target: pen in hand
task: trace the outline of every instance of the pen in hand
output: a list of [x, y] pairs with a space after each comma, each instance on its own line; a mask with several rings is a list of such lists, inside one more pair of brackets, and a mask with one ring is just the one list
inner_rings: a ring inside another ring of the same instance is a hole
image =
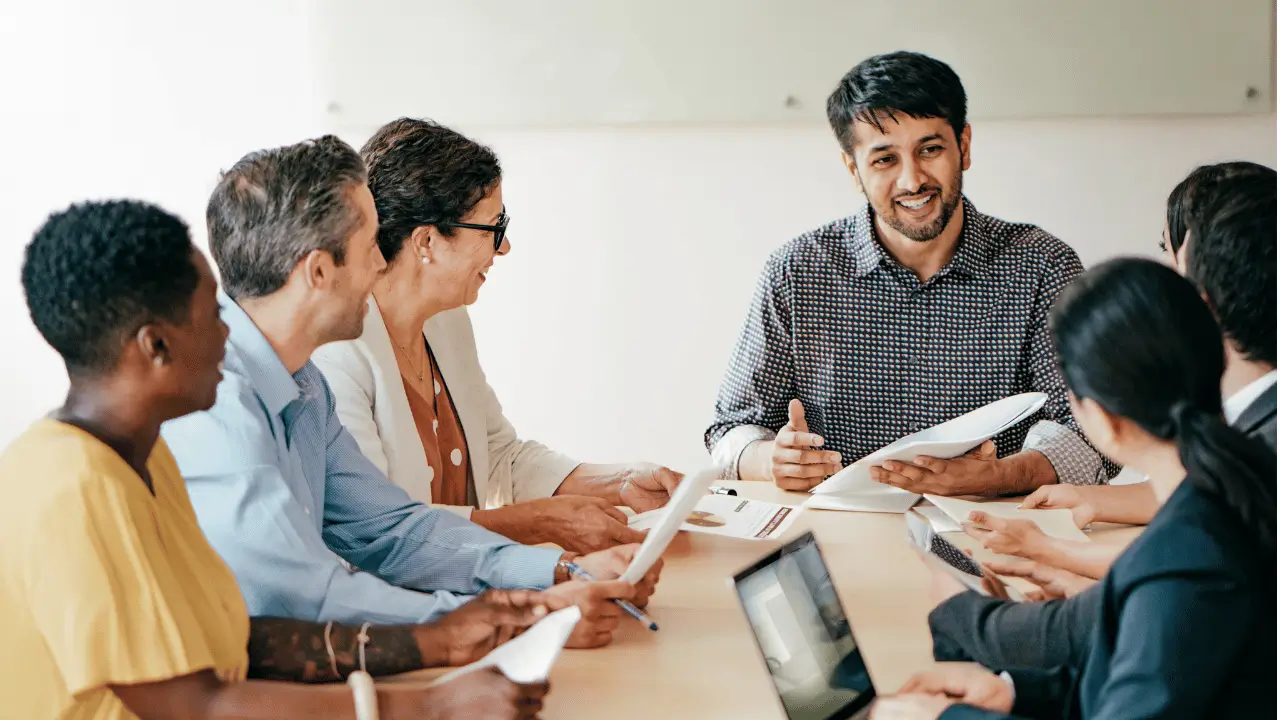
[[[618, 605], [622, 610], [648, 627], [652, 631], [658, 631], [658, 625], [642, 611], [628, 600], [614, 598], [612, 601]], [[585, 569], [573, 562], [563, 563], [571, 574], [585, 581], [595, 581], [594, 577]]]

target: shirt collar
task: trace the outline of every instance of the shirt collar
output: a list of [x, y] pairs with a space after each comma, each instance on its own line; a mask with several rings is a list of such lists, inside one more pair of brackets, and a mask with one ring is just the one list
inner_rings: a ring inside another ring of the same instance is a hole
[[[971, 276], [982, 275], [991, 265], [993, 243], [987, 227], [986, 216], [980, 214], [967, 198], [962, 198], [964, 223], [962, 227], [961, 238], [954, 256], [938, 274], [944, 275], [954, 271]], [[855, 219], [852, 237], [852, 249], [855, 260], [855, 276], [862, 277], [884, 264], [899, 265], [875, 238], [874, 224], [875, 218], [869, 202]]]
[[1277, 382], [1277, 371], [1273, 370], [1267, 374], [1257, 379], [1235, 393], [1224, 401], [1223, 408], [1225, 418], [1228, 424], [1234, 425], [1249, 407], [1252, 403]]
[[222, 313], [222, 318], [229, 328], [228, 344], [235, 350], [245, 375], [271, 415], [280, 415], [285, 408], [300, 397], [302, 393], [298, 383], [285, 367], [274, 349], [247, 313], [231, 298], [219, 289], [218, 300]]

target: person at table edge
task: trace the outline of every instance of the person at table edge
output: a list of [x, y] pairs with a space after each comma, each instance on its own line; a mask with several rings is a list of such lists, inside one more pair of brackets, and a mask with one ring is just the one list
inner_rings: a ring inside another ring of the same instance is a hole
[[715, 404], [714, 419], [703, 437], [714, 462], [741, 480], [771, 480], [786, 490], [809, 490], [842, 467], [902, 437], [1014, 394], [1038, 391], [1049, 396], [1039, 413], [962, 457], [951, 459], [919, 458], [913, 463], [887, 462], [871, 471], [873, 479], [916, 492], [940, 494], [1017, 494], [1051, 483], [1102, 484], [1120, 470], [1089, 446], [1073, 420], [1046, 326], [1049, 310], [1061, 289], [1082, 271], [1076, 252], [1036, 226], [1007, 222], [981, 213], [962, 193], [962, 173], [970, 167], [972, 130], [966, 120], [966, 95], [959, 77], [944, 62], [916, 53], [898, 52], [868, 58], [848, 72], [828, 100], [828, 117], [856, 187], [868, 200], [866, 209], [799, 236], [772, 254], [766, 263]]

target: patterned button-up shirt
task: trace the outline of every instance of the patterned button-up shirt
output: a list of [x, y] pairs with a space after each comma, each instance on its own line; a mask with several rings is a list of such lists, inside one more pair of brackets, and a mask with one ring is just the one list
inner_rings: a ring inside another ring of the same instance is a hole
[[311, 361], [291, 375], [252, 320], [233, 300], [219, 293], [223, 319], [230, 328], [222, 381], [214, 408], [167, 422], [161, 430], [179, 465], [200, 524], [209, 541], [234, 572], [251, 615], [287, 617], [320, 622], [399, 624], [431, 622], [487, 588], [545, 588], [552, 584], [560, 551], [517, 544], [443, 509], [416, 502], [377, 469], [338, 420], [333, 397], [320, 370]]
[[752, 441], [772, 439], [787, 420], [790, 399], [801, 400], [810, 430], [826, 439], [824, 449], [838, 451], [846, 465], [900, 438], [1013, 394], [1036, 391], [1047, 393], [1048, 401], [1037, 414], [995, 438], [1001, 458], [1024, 448], [1040, 451], [1047, 457], [1062, 482], [1082, 484], [1104, 483], [1119, 470], [1085, 442], [1072, 418], [1048, 328], [1049, 311], [1060, 291], [1083, 270], [1075, 251], [1035, 226], [1005, 222], [980, 213], [965, 199], [962, 237], [952, 260], [925, 282], [893, 259], [876, 240], [870, 208], [800, 236], [773, 253], [766, 264], [715, 405], [715, 418], [704, 437], [715, 463], [736, 472], [739, 455]]

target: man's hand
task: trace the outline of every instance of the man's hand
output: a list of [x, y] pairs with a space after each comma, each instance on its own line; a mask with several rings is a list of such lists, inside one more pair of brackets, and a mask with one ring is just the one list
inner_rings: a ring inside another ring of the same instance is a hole
[[487, 720], [534, 720], [541, 711], [543, 700], [549, 689], [548, 683], [518, 684], [511, 681], [495, 668], [487, 668], [467, 673], [445, 683], [424, 687], [420, 685], [377, 685], [380, 716], [392, 720], [412, 718]]
[[1074, 524], [1081, 528], [1087, 527], [1096, 517], [1096, 508], [1078, 487], [1066, 483], [1041, 486], [1023, 500], [1021, 507], [1029, 509], [1071, 509]]
[[619, 494], [621, 503], [638, 513], [644, 512], [665, 506], [683, 478], [683, 474], [652, 463], [642, 463], [628, 467], [623, 471]]
[[566, 643], [566, 647], [579, 649], [600, 647], [608, 644], [621, 621], [623, 612], [612, 599], [634, 600], [636, 589], [630, 583], [614, 580], [587, 581], [577, 580], [559, 584], [541, 594], [551, 608], [555, 610], [577, 604], [583, 615]]
[[[511, 639], [546, 615], [548, 611], [548, 602], [538, 592], [527, 590], [488, 590], [433, 623], [418, 627], [416, 632], [419, 646], [423, 648], [424, 666], [460, 666], [478, 660], [494, 648]], [[428, 649], [433, 654], [428, 657]]]
[[[619, 578], [630, 564], [640, 545], [625, 545], [594, 553], [578, 558], [575, 562], [598, 580], [609, 580]], [[634, 597], [629, 598], [637, 607], [644, 608], [656, 587], [664, 562], [659, 558], [635, 586]]]
[[994, 559], [984, 564], [984, 568], [1000, 575], [1012, 577], [1021, 577], [1039, 586], [1042, 590], [1043, 599], [1050, 599], [1071, 597], [1080, 593], [1098, 581], [1032, 560], [1012, 558], [1010, 559]]
[[838, 452], [820, 450], [825, 441], [818, 435], [810, 433], [801, 402], [797, 399], [792, 399], [789, 406], [789, 420], [770, 444], [769, 453], [771, 476], [778, 487], [785, 490], [807, 491], [841, 469], [841, 458]]
[[483, 527], [523, 544], [552, 543], [570, 552], [587, 553], [622, 544], [643, 542], [644, 534], [627, 526], [627, 516], [603, 498], [572, 495], [558, 495], [553, 497], [526, 501], [490, 510], [477, 510], [472, 513], [472, 520]]
[[989, 440], [963, 456], [948, 460], [924, 456], [917, 456], [912, 463], [888, 460], [882, 466], [870, 468], [871, 478], [878, 482], [891, 485], [919, 494], [930, 494], [947, 496], [972, 494], [983, 495], [996, 495], [1006, 486], [1004, 467], [998, 458], [995, 443]]
[[1013, 692], [1003, 679], [981, 666], [971, 663], [940, 663], [934, 669], [917, 674], [908, 680], [898, 691], [902, 694], [917, 694], [942, 695], [954, 701], [1001, 713], [1011, 713], [1013, 702]]
[[1055, 539], [1049, 537], [1031, 520], [1002, 518], [983, 511], [972, 511], [969, 517], [970, 523], [964, 525], [964, 532], [982, 543], [983, 547], [992, 552], [1004, 555], [1014, 555], [1042, 561], [1051, 550]]

